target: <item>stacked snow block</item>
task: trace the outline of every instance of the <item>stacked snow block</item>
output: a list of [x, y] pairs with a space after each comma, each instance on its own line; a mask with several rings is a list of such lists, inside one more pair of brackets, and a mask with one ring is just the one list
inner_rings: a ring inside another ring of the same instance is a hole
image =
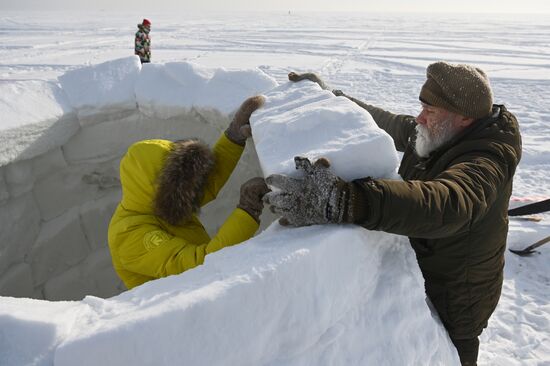
[[[110, 219], [121, 197], [118, 165], [122, 156], [130, 145], [139, 140], [161, 138], [172, 140], [197, 136], [212, 146], [230, 120], [229, 110], [234, 110], [241, 101], [261, 90], [236, 90], [232, 104], [221, 98], [224, 104], [221, 108], [190, 105], [186, 101], [166, 100], [178, 93], [174, 86], [158, 76], [157, 97], [147, 94], [151, 87], [137, 81], [151, 74], [168, 72], [158, 65], [152, 65], [150, 72], [144, 70], [135, 56], [85, 68], [70, 71], [59, 78], [59, 83], [16, 82], [9, 90], [14, 99], [2, 96], [15, 112], [7, 115], [9, 123], [1, 126], [0, 173], [0, 296], [27, 297], [52, 300], [76, 300], [88, 295], [109, 297], [126, 290], [113, 269], [107, 243], [107, 230]], [[248, 146], [236, 172], [214, 204], [204, 208], [202, 215], [208, 231], [213, 234], [237, 203], [240, 185], [249, 178], [261, 174], [253, 146]], [[266, 88], [272, 87], [271, 81], [259, 74], [251, 78], [260, 80], [250, 84]], [[32, 105], [39, 105], [43, 115], [37, 115]], [[183, 66], [175, 64], [165, 69], [181, 70]], [[183, 67], [191, 72], [199, 72], [190, 67]]]
[[[31, 159], [14, 162], [0, 168], [4, 183], [3, 199], [0, 203], [0, 244], [1, 248], [0, 265], [0, 296], [11, 296], [56, 299], [79, 299], [87, 293], [94, 293], [100, 296], [109, 296], [118, 293], [122, 287], [111, 268], [106, 239], [108, 221], [120, 197], [119, 183], [114, 183], [116, 159], [99, 164], [69, 164], [62, 152], [61, 146], [44, 154]], [[113, 177], [113, 183], [109, 186], [87, 182], [86, 178], [95, 175]], [[95, 266], [103, 268], [104, 274], [99, 274]]]

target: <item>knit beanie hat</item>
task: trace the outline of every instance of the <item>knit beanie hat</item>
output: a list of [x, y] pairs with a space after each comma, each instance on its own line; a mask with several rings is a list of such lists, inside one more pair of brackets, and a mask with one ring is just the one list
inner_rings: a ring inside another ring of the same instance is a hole
[[150, 20], [149, 20], [145, 18], [144, 20], [143, 18], [142, 25], [147, 27], [151, 26], [151, 24]]
[[463, 64], [452, 64], [445, 62], [437, 62], [429, 65], [427, 69], [427, 79], [422, 87], [419, 98], [423, 102], [433, 106], [440, 107], [452, 112], [476, 119], [485, 117], [491, 113], [493, 101], [493, 97], [491, 87], [487, 75], [479, 68]]

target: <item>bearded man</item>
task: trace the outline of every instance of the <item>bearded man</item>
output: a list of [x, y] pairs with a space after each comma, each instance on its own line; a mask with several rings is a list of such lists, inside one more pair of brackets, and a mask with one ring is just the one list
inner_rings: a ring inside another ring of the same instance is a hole
[[[379, 126], [392, 136], [397, 150], [404, 153], [398, 172], [403, 180], [365, 178], [347, 182], [331, 173], [327, 159], [321, 158], [312, 164], [308, 159], [295, 157], [296, 167], [304, 172], [300, 179], [279, 175], [268, 176], [267, 183], [278, 190], [267, 194], [264, 198], [273, 212], [281, 214], [281, 224], [296, 226], [331, 223], [354, 223], [371, 230], [377, 230], [408, 236], [424, 278], [426, 293], [457, 349], [462, 365], [476, 365], [479, 347], [479, 337], [499, 301], [503, 279], [504, 256], [508, 227], [507, 209], [512, 190], [513, 177], [521, 156], [521, 138], [516, 118], [502, 105], [494, 105], [491, 87], [485, 72], [475, 66], [437, 62], [427, 66], [427, 78], [420, 91], [421, 113], [417, 116], [397, 115], [364, 103], [334, 89], [333, 94], [348, 98], [367, 110]], [[317, 75], [289, 73], [289, 79], [293, 81], [309, 79], [328, 89]]]

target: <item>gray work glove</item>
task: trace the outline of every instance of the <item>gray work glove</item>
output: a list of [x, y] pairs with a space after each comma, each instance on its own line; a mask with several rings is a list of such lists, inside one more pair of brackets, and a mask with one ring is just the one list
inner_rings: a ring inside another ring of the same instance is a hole
[[320, 158], [313, 164], [305, 157], [294, 157], [296, 168], [303, 172], [303, 178], [299, 179], [277, 174], [265, 178], [268, 185], [281, 190], [270, 192], [264, 197], [264, 201], [271, 206], [271, 211], [282, 216], [279, 223], [285, 226], [304, 226], [318, 224], [351, 222], [352, 218], [348, 212], [350, 187], [347, 183], [330, 171], [330, 162], [325, 158]]
[[240, 189], [240, 199], [239, 203], [237, 207], [242, 209], [252, 216], [259, 224], [260, 218], [263, 208], [263, 203], [262, 199], [265, 194], [270, 191], [262, 177], [256, 177], [249, 180], [242, 185]]
[[238, 109], [232, 121], [225, 132], [226, 136], [233, 142], [242, 146], [244, 146], [247, 138], [251, 136], [250, 120], [249, 119], [252, 113], [263, 105], [265, 101], [264, 97], [258, 94], [257, 96], [251, 97], [245, 100]]
[[305, 73], [299, 74], [294, 72], [290, 72], [288, 75], [288, 79], [291, 81], [296, 82], [306, 79], [316, 83], [324, 90], [328, 90], [329, 88], [317, 74], [313, 73]]

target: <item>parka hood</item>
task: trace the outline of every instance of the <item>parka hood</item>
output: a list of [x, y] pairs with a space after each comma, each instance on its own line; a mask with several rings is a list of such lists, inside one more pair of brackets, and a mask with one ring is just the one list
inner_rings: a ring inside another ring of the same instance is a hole
[[120, 170], [123, 196], [121, 204], [125, 209], [143, 214], [157, 215], [172, 225], [176, 225], [199, 209], [205, 182], [214, 165], [214, 157], [207, 145], [196, 139], [191, 139], [174, 142], [163, 140], [147, 140], [138, 142], [132, 145], [121, 161]]

